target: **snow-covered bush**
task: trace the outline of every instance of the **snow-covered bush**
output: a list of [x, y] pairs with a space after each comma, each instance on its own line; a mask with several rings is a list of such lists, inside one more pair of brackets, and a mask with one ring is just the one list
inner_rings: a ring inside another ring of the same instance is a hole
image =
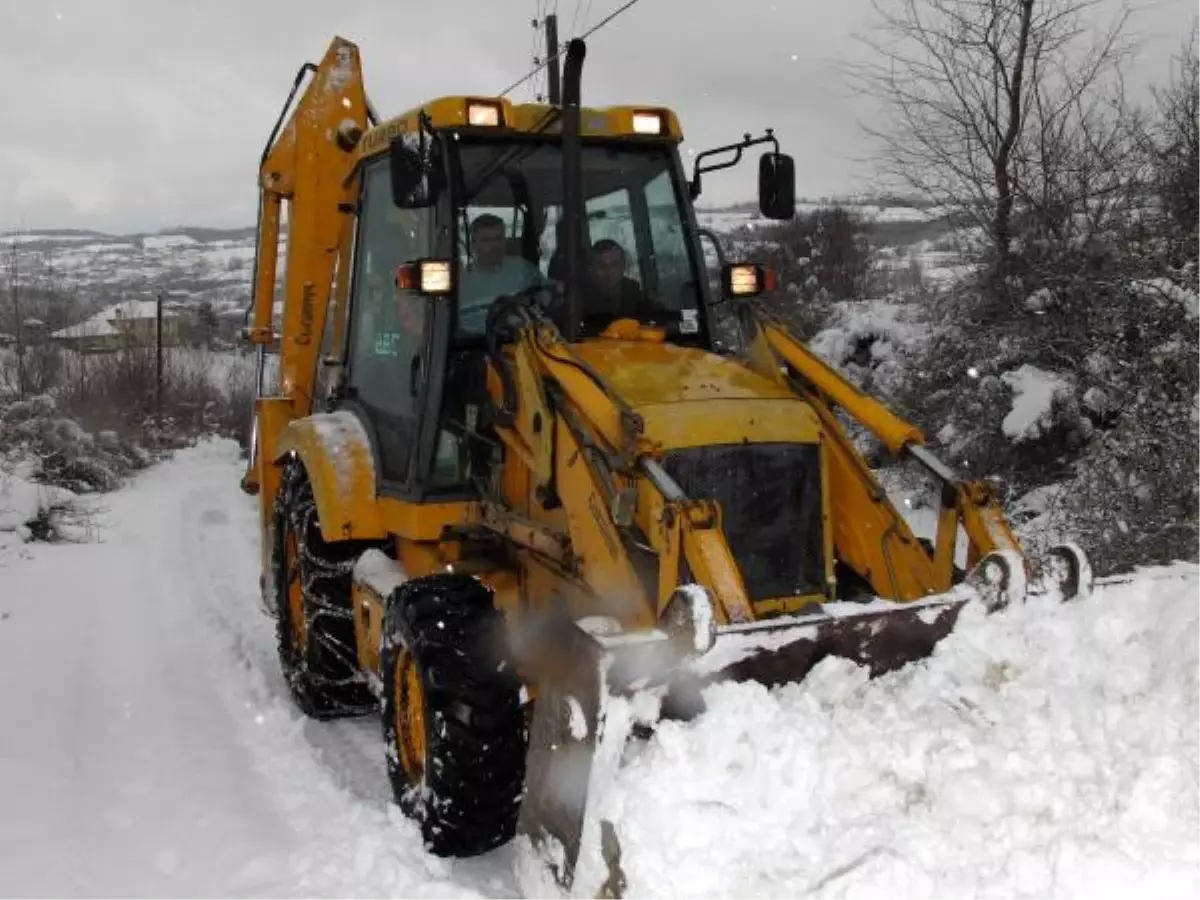
[[872, 265], [871, 248], [868, 238], [869, 226], [858, 214], [839, 206], [832, 206], [797, 215], [788, 222], [761, 230], [760, 239], [767, 250], [767, 259], [779, 275], [781, 284], [798, 284], [807, 298], [822, 292], [834, 300], [859, 299], [863, 296]]
[[961, 293], [931, 312], [933, 320], [948, 323], [936, 332], [906, 380], [898, 399], [905, 414], [938, 438], [948, 461], [974, 477], [994, 477], [1009, 501], [1047, 484], [1064, 484], [1062, 499], [1044, 523], [1058, 535], [1078, 538], [1104, 572], [1132, 564], [1197, 558], [1197, 399], [1200, 388], [1194, 270], [1149, 272], [1150, 261], [1116, 253], [1099, 256], [1083, 251], [1040, 257], [1025, 301], [1003, 311], [981, 293]]
[[25, 478], [35, 483], [59, 486], [76, 494], [112, 490], [131, 472], [147, 466], [153, 457], [141, 446], [110, 431], [103, 431], [93, 435], [61, 411], [56, 401], [48, 395], [40, 395], [28, 400], [12, 403], [0, 409], [0, 465], [11, 472], [21, 472]]
[[79, 421], [84, 428], [93, 432], [112, 431], [154, 449], [178, 449], [207, 434], [244, 438], [253, 392], [251, 358], [196, 349], [170, 348], [164, 352], [161, 385], [154, 348], [129, 348], [109, 354], [73, 355], [64, 378], [54, 391], [61, 408]]
[[73, 492], [64, 488], [30, 481], [0, 468], [0, 551], [11, 544], [32, 541], [59, 541], [67, 538], [71, 526], [78, 524], [83, 515], [77, 504], [78, 496]]

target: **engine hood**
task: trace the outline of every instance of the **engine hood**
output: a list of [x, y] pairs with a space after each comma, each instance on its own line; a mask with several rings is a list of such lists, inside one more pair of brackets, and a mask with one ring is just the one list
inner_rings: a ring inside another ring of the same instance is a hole
[[574, 345], [573, 350], [603, 377], [608, 384], [633, 408], [657, 404], [717, 400], [778, 399], [793, 398], [791, 392], [737, 362], [700, 349], [639, 341], [597, 340]]
[[758, 374], [740, 361], [695, 348], [635, 341], [597, 340], [574, 345], [573, 351], [599, 374], [614, 391], [643, 418], [645, 437], [668, 449], [709, 445], [781, 441], [807, 443], [820, 441], [820, 423], [808, 404], [786, 387]]

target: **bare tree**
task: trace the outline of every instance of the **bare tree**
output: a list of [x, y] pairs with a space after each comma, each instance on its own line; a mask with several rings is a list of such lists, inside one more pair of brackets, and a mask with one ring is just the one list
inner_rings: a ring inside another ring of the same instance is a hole
[[1169, 256], [1171, 264], [1178, 267], [1197, 258], [1197, 227], [1200, 214], [1200, 59], [1196, 48], [1200, 21], [1194, 20], [1190, 34], [1177, 57], [1172, 79], [1166, 86], [1153, 88], [1154, 107], [1151, 120], [1146, 124], [1141, 135], [1141, 145], [1148, 158], [1149, 180], [1169, 229]]
[[1047, 207], [1075, 206], [1077, 199], [1065, 195], [1059, 181], [1073, 169], [1065, 150], [1077, 140], [1083, 121], [1098, 138], [1099, 120], [1094, 98], [1102, 84], [1119, 81], [1121, 59], [1127, 50], [1122, 33], [1130, 13], [1123, 7], [1112, 23], [1088, 42], [1082, 22], [1093, 19], [1101, 0], [872, 0], [880, 23], [876, 34], [863, 39], [873, 54], [872, 62], [850, 67], [852, 79], [884, 104], [884, 123], [864, 129], [881, 143], [881, 163], [886, 173], [982, 227], [989, 239], [995, 285], [1004, 285], [1012, 267], [1014, 210], [1038, 198]]

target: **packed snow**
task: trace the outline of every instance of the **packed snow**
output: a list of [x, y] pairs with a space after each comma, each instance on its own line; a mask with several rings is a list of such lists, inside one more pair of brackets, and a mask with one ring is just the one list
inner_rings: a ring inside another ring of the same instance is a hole
[[[987, 617], [968, 609], [931, 659], [874, 681], [848, 661], [825, 660], [804, 683], [775, 689], [726, 683], [706, 689], [708, 711], [690, 723], [669, 722], [600, 765], [592, 782], [598, 810], [615, 824], [629, 896], [1179, 896], [1194, 896], [1200, 887], [1197, 805], [1197, 597], [1200, 569], [1178, 563], [1100, 587], [1090, 601], [1067, 606], [1040, 600]], [[520, 897], [530, 861], [517, 842], [471, 861], [436, 859], [421, 849], [419, 831], [390, 801], [377, 719], [314, 723], [295, 711], [278, 670], [273, 622], [259, 612], [257, 502], [237, 489], [244, 464], [233, 442], [213, 441], [181, 452], [111, 494], [78, 498], [93, 507], [100, 537], [88, 543], [0, 549], [0, 679], [11, 688], [0, 695], [0, 886], [5, 894]], [[613, 724], [636, 713], [617, 705]]]

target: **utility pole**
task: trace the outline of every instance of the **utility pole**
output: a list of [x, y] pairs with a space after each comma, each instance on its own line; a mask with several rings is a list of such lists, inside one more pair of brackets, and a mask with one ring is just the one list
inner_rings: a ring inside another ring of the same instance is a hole
[[163, 293], [160, 289], [156, 295], [156, 416], [161, 429], [162, 409], [163, 373], [163, 351], [162, 336], [163, 314]]
[[549, 103], [556, 106], [561, 104], [561, 90], [560, 77], [561, 69], [557, 58], [558, 48], [557, 15], [551, 14], [546, 16], [545, 27], [549, 97]]

